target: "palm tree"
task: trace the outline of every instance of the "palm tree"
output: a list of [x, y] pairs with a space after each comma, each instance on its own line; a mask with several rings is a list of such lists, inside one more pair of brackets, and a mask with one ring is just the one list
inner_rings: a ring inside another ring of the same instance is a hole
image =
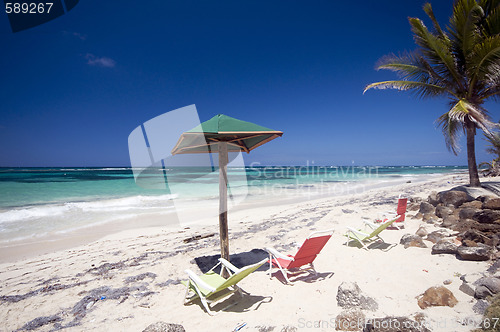
[[449, 111], [439, 117], [437, 121], [443, 132], [448, 149], [456, 155], [459, 150], [458, 141], [461, 132], [466, 132], [466, 140], [470, 186], [480, 186], [475, 154], [475, 136], [477, 127], [488, 134], [494, 125], [490, 120], [486, 110], [482, 106], [488, 99], [498, 99], [500, 92], [500, 0], [457, 0], [454, 5], [453, 12], [446, 32], [441, 28], [434, 15], [431, 4], [426, 3], [423, 8], [433, 24], [433, 31], [429, 30], [419, 18], [409, 18], [415, 42], [418, 46], [416, 51], [397, 56], [391, 55], [382, 58], [376, 69], [388, 69], [396, 72], [401, 80], [386, 81], [369, 84], [364, 91], [374, 88], [408, 90], [423, 98], [443, 96], [448, 97], [450, 101]]

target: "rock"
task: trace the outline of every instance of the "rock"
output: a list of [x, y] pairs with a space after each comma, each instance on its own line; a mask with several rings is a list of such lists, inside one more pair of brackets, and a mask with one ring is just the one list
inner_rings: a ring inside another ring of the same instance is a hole
[[427, 247], [420, 236], [411, 234], [406, 234], [404, 235], [403, 235], [400, 241], [400, 244], [404, 245], [405, 250], [409, 247], [414, 247], [427, 248]]
[[485, 277], [477, 280], [475, 283], [477, 286], [475, 290], [475, 294], [474, 296], [479, 299], [483, 299], [489, 296], [492, 296], [500, 292], [500, 280], [496, 278], [492, 277]]
[[365, 321], [365, 317], [364, 313], [360, 310], [347, 310], [342, 312], [335, 318], [335, 329], [343, 331], [362, 331]]
[[470, 200], [468, 196], [465, 192], [461, 191], [453, 190], [449, 190], [451, 191], [440, 192], [438, 195], [440, 199], [440, 202], [444, 204], [445, 205], [451, 204], [452, 205], [456, 208], [463, 204], [464, 203]]
[[484, 277], [485, 276], [481, 273], [475, 272], [477, 273], [473, 273], [465, 274], [460, 276], [460, 280], [461, 280], [466, 283], [473, 284], [477, 282], [480, 279]]
[[481, 212], [481, 210], [480, 209], [470, 208], [463, 208], [459, 210], [459, 218], [460, 220], [471, 219], [473, 218], [475, 214]]
[[444, 218], [442, 223], [441, 226], [444, 227], [450, 228], [457, 225], [459, 223], [459, 219], [457, 216], [453, 215], [449, 215]]
[[424, 236], [428, 235], [428, 232], [424, 226], [420, 226], [418, 230], [417, 230], [415, 234], [421, 237], [426, 237]]
[[447, 240], [441, 240], [434, 245], [433, 245], [431, 254], [457, 254], [458, 250], [458, 246], [455, 244]]
[[435, 215], [440, 218], [444, 218], [445, 216], [452, 215], [454, 211], [449, 207], [444, 206], [440, 205], [436, 207]]
[[500, 267], [500, 259], [497, 259], [487, 270], [487, 272], [494, 274], [498, 271], [499, 271]]
[[432, 191], [430, 195], [429, 195], [427, 200], [428, 202], [429, 203], [435, 207], [439, 204], [439, 200], [438, 193], [436, 191]]
[[426, 214], [430, 213], [434, 214], [435, 212], [435, 207], [431, 204], [427, 202], [421, 202], [419, 212], [425, 215]]
[[466, 202], [461, 205], [460, 208], [466, 208], [479, 209], [483, 209], [483, 203], [481, 201], [475, 200], [474, 201]]
[[472, 309], [475, 313], [480, 315], [484, 315], [485, 312], [489, 305], [488, 301], [487, 301], [483, 299], [479, 299], [474, 305], [472, 308]]
[[464, 281], [461, 285], [460, 284], [459, 290], [468, 295], [474, 297], [475, 293], [475, 291], [473, 287], [469, 284]]
[[431, 306], [445, 306], [454, 307], [458, 302], [452, 292], [442, 285], [438, 287], [432, 287], [428, 289], [422, 294], [418, 300], [418, 304], [421, 309], [424, 309]]
[[417, 219], [422, 219], [423, 218], [423, 214], [421, 212], [417, 212], [419, 213], [415, 214], [414, 218]]
[[459, 246], [458, 249], [458, 253], [459, 257], [463, 260], [480, 261], [485, 261], [490, 259], [490, 252], [489, 247], [484, 246], [470, 247], [463, 246]]
[[483, 202], [482, 204], [482, 208], [485, 209], [500, 210], [500, 198], [488, 197], [486, 197]]
[[436, 243], [440, 241], [445, 235], [443, 234], [439, 231], [433, 231], [427, 235], [426, 240], [432, 242], [432, 243]]
[[378, 304], [373, 298], [362, 295], [359, 286], [354, 282], [342, 282], [338, 288], [338, 292], [336, 297], [338, 306], [345, 308], [359, 308], [365, 310], [370, 310], [374, 311], [378, 309]]
[[484, 210], [477, 212], [472, 218], [472, 219], [477, 221], [480, 223], [491, 223], [500, 222], [500, 211], [496, 210]]
[[400, 317], [388, 316], [390, 317], [381, 318], [369, 319], [364, 327], [363, 332], [430, 332], [430, 330], [425, 326], [425, 322], [421, 323], [410, 319], [407, 317]]
[[168, 323], [166, 323], [161, 321], [152, 324], [147, 327], [141, 332], [185, 332], [185, 330], [183, 326], [178, 324]]
[[452, 283], [452, 280], [450, 279], [446, 279], [448, 280], [444, 280], [443, 283], [444, 285], [448, 285]]

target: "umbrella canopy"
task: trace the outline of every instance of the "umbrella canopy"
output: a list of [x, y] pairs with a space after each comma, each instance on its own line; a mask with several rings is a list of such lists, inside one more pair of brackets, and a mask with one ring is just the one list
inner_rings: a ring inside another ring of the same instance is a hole
[[236, 119], [223, 114], [219, 114], [208, 120], [202, 123], [196, 127], [182, 134], [172, 151], [172, 155], [178, 154], [201, 153], [217, 153], [219, 142], [227, 142], [227, 146], [228, 152], [237, 152], [244, 151], [248, 153], [252, 150], [278, 137], [282, 136], [283, 132], [274, 130], [252, 123]]
[[172, 151], [172, 155], [179, 154], [202, 153], [219, 153], [219, 220], [221, 251], [221, 257], [229, 261], [229, 247], [227, 217], [227, 174], [228, 152], [237, 152], [244, 151], [248, 153], [252, 150], [274, 139], [283, 135], [283, 132], [274, 130], [251, 123], [233, 118], [222, 114], [218, 114], [209, 120], [202, 123], [196, 127], [182, 134]]

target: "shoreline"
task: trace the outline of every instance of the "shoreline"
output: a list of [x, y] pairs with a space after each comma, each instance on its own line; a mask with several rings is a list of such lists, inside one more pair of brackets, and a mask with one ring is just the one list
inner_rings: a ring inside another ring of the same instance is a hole
[[[0, 243], [0, 263], [13, 262], [17, 260], [30, 258], [88, 244], [114, 234], [136, 230], [151, 228], [166, 228], [173, 232], [178, 231], [185, 227], [202, 227], [207, 224], [218, 225], [218, 200], [212, 199], [201, 201], [208, 205], [204, 212], [196, 211], [192, 212], [197, 201], [188, 201], [184, 207], [185, 201], [180, 203], [179, 210], [181, 214], [176, 214], [174, 201], [167, 201], [174, 206], [166, 206], [165, 209], [174, 207], [173, 211], [164, 211], [99, 223], [95, 225], [81, 226], [76, 229], [64, 231], [55, 231], [37, 238], [28, 238]], [[293, 205], [305, 202], [313, 203], [317, 201], [331, 197], [341, 197], [350, 195], [361, 194], [368, 191], [405, 184], [409, 181], [416, 183], [430, 181], [444, 177], [463, 176], [463, 172], [443, 174], [430, 174], [431, 180], [428, 179], [429, 174], [416, 174], [399, 177], [373, 180], [367, 179], [356, 181], [336, 183], [322, 183], [304, 184], [299, 188], [279, 188], [280, 193], [285, 190], [286, 195], [277, 195], [272, 188], [267, 187], [259, 188], [264, 194], [249, 193], [245, 200], [228, 210], [230, 213], [254, 209], [287, 205]], [[95, 200], [90, 202], [98, 202], [101, 200]], [[190, 220], [185, 223], [181, 220]]]

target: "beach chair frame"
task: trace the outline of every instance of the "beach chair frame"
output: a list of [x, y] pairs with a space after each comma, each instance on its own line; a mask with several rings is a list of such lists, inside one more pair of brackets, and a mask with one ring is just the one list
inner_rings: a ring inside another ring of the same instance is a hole
[[[216, 314], [212, 311], [211, 304], [215, 303], [227, 298], [237, 292], [242, 298], [245, 292], [236, 284], [267, 262], [267, 258], [257, 263], [244, 267], [240, 269], [236, 267], [228, 261], [219, 257], [219, 263], [201, 277], [188, 269], [184, 271], [188, 274], [188, 280], [182, 282], [186, 287], [186, 291], [184, 299], [184, 305], [191, 303], [199, 298], [207, 313], [212, 316]], [[225, 268], [230, 273], [227, 279], [221, 276]], [[222, 265], [220, 274], [213, 272], [219, 265]], [[222, 308], [224, 310], [236, 304], [237, 302]], [[204, 280], [203, 277], [211, 277]], [[210, 278], [215, 282], [210, 282]]]
[[392, 225], [399, 218], [395, 218], [381, 224], [377, 225], [363, 219], [364, 224], [370, 227], [373, 231], [369, 234], [360, 230], [357, 230], [351, 227], [347, 227], [348, 230], [346, 234], [347, 238], [345, 245], [347, 245], [353, 240], [357, 241], [365, 250], [369, 249], [365, 243], [372, 243], [376, 241], [382, 242], [380, 244], [387, 243], [380, 237], [380, 233]]
[[[294, 283], [288, 278], [288, 274], [294, 276], [306, 272], [316, 275], [318, 274], [314, 266], [314, 261], [323, 248], [334, 233], [333, 229], [323, 231], [317, 231], [310, 234], [299, 248], [295, 255], [285, 255], [271, 247], [266, 248], [269, 254], [269, 266], [268, 273], [271, 279], [272, 277], [272, 272], [273, 264], [281, 272], [287, 284], [292, 285]], [[282, 261], [289, 262], [285, 267]]]

